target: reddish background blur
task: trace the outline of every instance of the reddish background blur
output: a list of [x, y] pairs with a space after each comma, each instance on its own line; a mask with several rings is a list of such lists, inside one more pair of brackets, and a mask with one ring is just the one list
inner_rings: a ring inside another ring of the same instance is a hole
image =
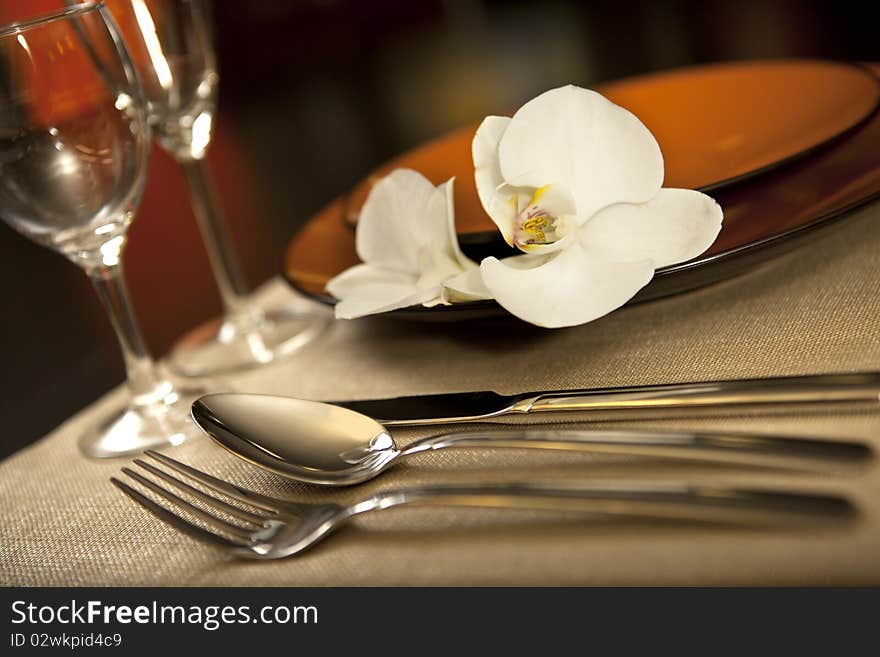
[[[214, 0], [221, 78], [219, 123], [209, 156], [248, 280], [255, 285], [278, 272], [285, 243], [306, 218], [388, 158], [427, 139], [517, 105], [549, 87], [571, 82], [586, 86], [627, 75], [703, 62], [756, 58], [806, 56], [851, 60], [880, 60], [880, 2], [761, 0], [638, 2], [601, 1], [385, 0]], [[0, 296], [8, 307], [0, 334], [5, 370], [0, 387], [0, 455], [7, 454], [41, 436], [123, 379], [122, 364], [109, 324], [84, 274], [63, 258], [33, 244], [0, 223]], [[162, 354], [179, 334], [219, 312], [219, 302], [191, 213], [182, 175], [167, 155], [154, 148], [147, 191], [127, 249], [127, 276], [147, 339], [157, 354]], [[0, 0], [0, 22], [5, 23], [59, 8], [62, 0]]]

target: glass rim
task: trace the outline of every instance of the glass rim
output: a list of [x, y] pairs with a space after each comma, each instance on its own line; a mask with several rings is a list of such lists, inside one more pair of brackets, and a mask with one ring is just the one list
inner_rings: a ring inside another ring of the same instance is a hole
[[21, 21], [17, 21], [4, 25], [0, 26], [0, 38], [24, 32], [33, 28], [38, 27], [56, 20], [92, 11], [103, 7], [103, 0], [78, 3], [53, 12], [40, 15]]

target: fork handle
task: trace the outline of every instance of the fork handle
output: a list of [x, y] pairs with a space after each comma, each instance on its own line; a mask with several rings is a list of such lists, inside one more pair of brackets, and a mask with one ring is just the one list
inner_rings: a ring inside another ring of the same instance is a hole
[[855, 507], [844, 497], [829, 495], [691, 485], [677, 482], [628, 482], [624, 484], [602, 483], [551, 484], [531, 483], [485, 483], [477, 485], [446, 484], [384, 491], [348, 508], [348, 515], [412, 504], [422, 504], [494, 508], [533, 509], [587, 512], [608, 515], [774, 526], [787, 522], [799, 523], [850, 519], [856, 515]]
[[852, 467], [862, 465], [870, 459], [873, 453], [870, 447], [860, 442], [838, 441], [801, 437], [781, 437], [753, 434], [643, 430], [613, 430], [568, 429], [518, 428], [513, 427], [505, 429], [448, 433], [415, 441], [402, 450], [402, 456], [424, 451], [458, 447], [558, 449], [610, 454], [643, 456], [719, 462], [740, 465], [770, 466], [823, 471], [830, 467]]
[[601, 390], [576, 390], [528, 394], [519, 396], [508, 412], [525, 413], [556, 411], [601, 411], [671, 409], [697, 407], [720, 407], [732, 405], [752, 405], [831, 402], [880, 402], [880, 371], [863, 373], [818, 375], [648, 386]]

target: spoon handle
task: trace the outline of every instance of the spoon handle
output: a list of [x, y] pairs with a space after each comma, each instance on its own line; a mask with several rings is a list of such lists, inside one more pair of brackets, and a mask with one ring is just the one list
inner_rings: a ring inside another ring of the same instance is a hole
[[518, 428], [449, 433], [415, 441], [402, 450], [402, 456], [425, 451], [457, 447], [558, 449], [610, 454], [657, 457], [810, 470], [825, 470], [836, 467], [850, 468], [864, 464], [874, 456], [871, 448], [864, 443], [801, 437], [783, 437], [752, 434], [633, 430], [614, 430]]
[[856, 508], [844, 497], [808, 493], [693, 485], [681, 482], [634, 482], [617, 482], [495, 483], [489, 482], [473, 485], [449, 484], [415, 487], [384, 491], [349, 507], [340, 518], [347, 518], [359, 513], [411, 504], [588, 512], [614, 516], [631, 516], [683, 520], [777, 526], [788, 521], [799, 522], [831, 521], [849, 519], [856, 515]]

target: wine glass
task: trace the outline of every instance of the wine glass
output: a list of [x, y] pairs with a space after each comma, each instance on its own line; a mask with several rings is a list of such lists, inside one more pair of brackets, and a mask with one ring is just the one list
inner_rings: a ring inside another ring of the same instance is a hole
[[267, 363], [293, 352], [314, 338], [328, 323], [326, 315], [297, 310], [292, 300], [263, 310], [248, 298], [248, 290], [236, 259], [204, 158], [210, 141], [219, 79], [213, 45], [210, 3], [202, 0], [105, 0], [120, 28], [145, 92], [149, 119], [159, 143], [181, 164], [188, 182], [194, 211], [224, 307], [224, 316], [220, 323], [197, 329], [180, 341], [168, 357], [169, 366], [181, 375], [198, 376], [237, 370]]
[[43, 17], [0, 28], [0, 216], [17, 231], [36, 242], [63, 254], [86, 271], [109, 315], [122, 348], [130, 396], [123, 408], [117, 408], [80, 436], [80, 448], [91, 457], [120, 456], [167, 444], [176, 444], [199, 431], [188, 415], [192, 399], [205, 391], [191, 382], [180, 387], [154, 365], [137, 326], [123, 278], [121, 259], [127, 231], [143, 192], [150, 147], [150, 133], [142, 93], [119, 34], [102, 4], [86, 3]]

